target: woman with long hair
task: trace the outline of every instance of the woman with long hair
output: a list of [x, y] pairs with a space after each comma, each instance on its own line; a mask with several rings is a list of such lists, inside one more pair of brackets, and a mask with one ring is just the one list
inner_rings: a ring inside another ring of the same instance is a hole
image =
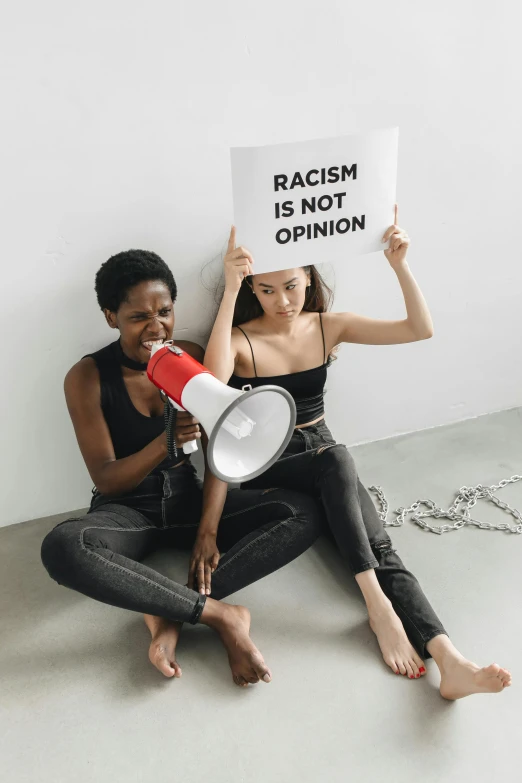
[[[324, 387], [333, 350], [342, 342], [369, 344], [399, 344], [431, 338], [432, 322], [426, 303], [405, 259], [411, 240], [397, 222], [397, 204], [394, 224], [384, 233], [383, 242], [389, 242], [385, 255], [401, 286], [406, 309], [406, 319], [394, 321], [377, 320], [350, 313], [327, 312], [331, 294], [316, 268], [312, 266], [254, 275], [254, 258], [245, 247], [235, 248], [235, 230], [232, 226], [225, 260], [225, 290], [205, 355], [205, 365], [221, 380], [236, 388], [278, 383], [295, 397], [298, 421], [290, 443], [276, 463], [260, 477], [243, 484], [241, 488], [286, 487], [311, 493], [322, 505], [329, 531], [360, 588], [368, 611], [370, 625], [376, 636], [385, 662], [395, 673], [414, 679], [425, 675], [424, 657], [433, 657], [441, 673], [440, 694], [453, 700], [478, 692], [498, 692], [511, 683], [510, 673], [496, 664], [481, 668], [464, 658], [453, 645], [415, 577], [402, 563], [369, 495], [359, 479], [354, 461], [344, 445], [336, 443], [324, 420]], [[208, 542], [207, 558], [212, 556], [212, 542]]]

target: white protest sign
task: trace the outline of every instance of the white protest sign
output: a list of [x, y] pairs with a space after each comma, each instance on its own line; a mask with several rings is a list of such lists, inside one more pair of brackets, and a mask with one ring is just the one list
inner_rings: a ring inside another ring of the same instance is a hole
[[344, 263], [351, 257], [383, 250], [382, 237], [388, 227], [393, 224], [396, 189], [398, 144], [398, 128], [388, 128], [342, 137], [255, 147], [231, 147], [231, 159], [236, 246], [243, 245], [252, 253], [255, 263], [255, 273], [274, 271], [325, 262]]

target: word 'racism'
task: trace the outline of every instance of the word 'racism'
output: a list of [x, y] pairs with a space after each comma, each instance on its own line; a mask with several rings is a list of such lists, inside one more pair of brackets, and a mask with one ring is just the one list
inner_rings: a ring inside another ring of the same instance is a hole
[[[291, 241], [295, 242], [305, 235], [307, 239], [314, 239], [320, 236], [330, 236], [336, 233], [341, 234], [365, 228], [365, 214], [359, 217], [332, 219], [288, 228], [282, 228], [275, 234], [276, 241], [280, 244], [285, 244]], [[357, 164], [353, 164], [349, 169], [346, 165], [340, 167], [334, 166], [327, 169], [312, 169], [303, 175], [299, 172], [295, 172], [290, 182], [288, 176], [283, 174], [274, 175], [274, 192], [292, 190], [298, 187], [311, 187], [319, 185], [331, 184], [348, 179], [357, 179]], [[326, 194], [318, 198], [314, 196], [301, 198], [301, 214], [329, 211], [332, 207], [339, 209], [343, 209], [343, 198], [347, 195], [346, 191], [330, 195]], [[281, 203], [275, 202], [275, 215], [276, 219], [291, 217], [295, 214], [294, 201], [288, 200]]]

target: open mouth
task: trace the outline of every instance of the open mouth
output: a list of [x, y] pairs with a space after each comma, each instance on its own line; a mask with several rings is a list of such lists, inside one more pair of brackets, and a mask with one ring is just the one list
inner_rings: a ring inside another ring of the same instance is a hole
[[162, 345], [166, 338], [161, 338], [156, 340], [151, 340], [145, 341], [141, 343], [142, 347], [149, 353], [152, 351], [152, 347], [155, 345]]

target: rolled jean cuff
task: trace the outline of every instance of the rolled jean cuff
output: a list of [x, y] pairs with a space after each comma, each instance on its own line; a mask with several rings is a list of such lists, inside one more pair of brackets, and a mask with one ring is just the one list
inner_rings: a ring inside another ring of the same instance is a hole
[[441, 625], [440, 628], [434, 629], [432, 631], [428, 638], [422, 639], [422, 644], [417, 649], [417, 645], [414, 644], [421, 657], [426, 658], [431, 658], [431, 655], [427, 649], [427, 645], [431, 640], [440, 635], [446, 635], [449, 639], [449, 635], [445, 629]]
[[189, 622], [194, 625], [198, 623], [201, 617], [206, 601], [206, 595], [202, 594], [199, 594], [193, 611], [192, 616]]
[[361, 564], [356, 567], [353, 564], [351, 567], [352, 572], [355, 577], [358, 574], [371, 569], [375, 569], [379, 566], [379, 562], [376, 560], [372, 560]]

